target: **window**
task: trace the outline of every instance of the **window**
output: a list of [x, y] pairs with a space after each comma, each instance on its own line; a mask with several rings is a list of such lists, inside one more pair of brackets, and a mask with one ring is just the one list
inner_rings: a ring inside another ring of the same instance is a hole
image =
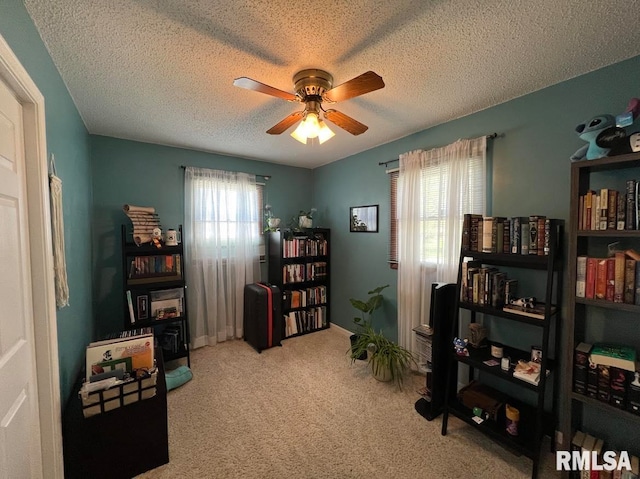
[[195, 172], [189, 172], [189, 191], [187, 196], [188, 210], [192, 212], [191, 223], [193, 228], [192, 235], [198, 239], [199, 251], [205, 256], [213, 255], [224, 258], [232, 258], [241, 253], [236, 250], [245, 248], [250, 244], [261, 246], [265, 242], [262, 233], [263, 193], [264, 185], [257, 184], [253, 181], [244, 181], [246, 174], [203, 169]]
[[[484, 211], [485, 197], [485, 160], [483, 156], [473, 154], [465, 160], [465, 167], [453, 173], [453, 163], [437, 156], [433, 162], [428, 162], [421, 170], [419, 198], [415, 198], [420, 208], [421, 223], [420, 228], [422, 239], [421, 250], [421, 262], [436, 263], [446, 237], [445, 231], [447, 227], [446, 222], [456, 218], [462, 226], [463, 215], [469, 212]], [[389, 261], [391, 268], [397, 269], [398, 259], [398, 243], [399, 219], [398, 205], [399, 169], [389, 170], [390, 192], [390, 226]], [[451, 187], [460, 189], [460, 194], [453, 194], [455, 201], [451, 201]], [[463, 181], [466, 186], [459, 188]]]

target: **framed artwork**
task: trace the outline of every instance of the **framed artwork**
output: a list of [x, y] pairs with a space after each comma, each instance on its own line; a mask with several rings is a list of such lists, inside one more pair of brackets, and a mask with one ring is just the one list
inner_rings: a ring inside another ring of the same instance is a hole
[[147, 295], [141, 295], [137, 297], [137, 304], [138, 320], [148, 319], [149, 315], [149, 299]]
[[350, 232], [361, 232], [378, 233], [378, 205], [367, 205], [365, 206], [358, 206], [350, 207]]

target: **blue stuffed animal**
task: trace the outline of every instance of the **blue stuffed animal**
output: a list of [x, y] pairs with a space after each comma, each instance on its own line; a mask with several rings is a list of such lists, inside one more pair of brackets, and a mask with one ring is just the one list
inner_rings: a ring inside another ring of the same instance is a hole
[[575, 129], [581, 139], [589, 143], [580, 148], [570, 157], [571, 161], [577, 161], [586, 159], [591, 160], [607, 156], [610, 149], [598, 145], [597, 140], [604, 132], [605, 136], [609, 130], [616, 128], [616, 122], [614, 116], [607, 114], [603, 114], [592, 118], [586, 122], [578, 125]]
[[469, 354], [467, 349], [468, 339], [463, 339], [456, 337], [455, 337], [453, 341], [454, 346], [456, 354], [459, 355], [464, 356], [468, 356]]

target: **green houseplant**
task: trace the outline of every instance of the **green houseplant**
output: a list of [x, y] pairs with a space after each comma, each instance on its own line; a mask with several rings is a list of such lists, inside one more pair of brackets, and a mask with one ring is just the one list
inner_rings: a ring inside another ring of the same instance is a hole
[[402, 387], [402, 381], [405, 374], [414, 360], [411, 352], [388, 339], [384, 335], [373, 328], [372, 319], [373, 312], [381, 306], [383, 301], [382, 291], [390, 285], [385, 285], [368, 292], [369, 298], [365, 301], [351, 298], [350, 302], [361, 314], [353, 319], [358, 331], [351, 338], [351, 347], [349, 351], [352, 363], [359, 359], [367, 359], [373, 375], [377, 379], [381, 381], [395, 381], [398, 387]]

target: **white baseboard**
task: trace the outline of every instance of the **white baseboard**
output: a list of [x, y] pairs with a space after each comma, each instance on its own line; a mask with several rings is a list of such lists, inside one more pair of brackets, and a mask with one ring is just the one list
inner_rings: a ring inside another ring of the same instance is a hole
[[330, 323], [330, 329], [334, 330], [339, 333], [348, 337], [352, 335], [354, 333], [344, 328], [333, 323]]

